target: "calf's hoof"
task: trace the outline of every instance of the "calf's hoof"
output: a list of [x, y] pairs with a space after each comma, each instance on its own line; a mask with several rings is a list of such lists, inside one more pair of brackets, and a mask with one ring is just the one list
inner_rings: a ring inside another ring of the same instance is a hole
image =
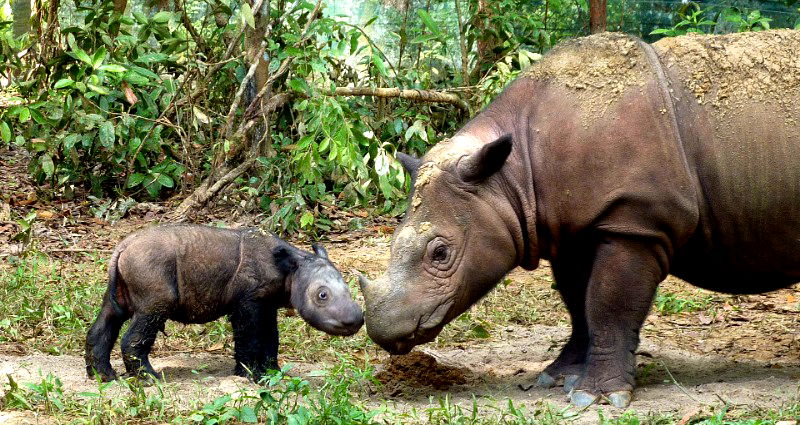
[[117, 374], [113, 369], [101, 371], [99, 371], [95, 368], [88, 365], [86, 369], [87, 371], [87, 376], [91, 379], [99, 379], [103, 382], [109, 382], [113, 381], [117, 379]]

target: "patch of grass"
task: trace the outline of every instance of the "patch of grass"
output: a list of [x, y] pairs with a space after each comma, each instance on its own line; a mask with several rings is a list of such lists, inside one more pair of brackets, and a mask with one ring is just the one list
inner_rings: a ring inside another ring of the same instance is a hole
[[659, 290], [656, 295], [654, 302], [654, 307], [657, 312], [662, 315], [667, 315], [706, 310], [712, 303], [715, 298], [711, 295], [702, 295], [688, 294]]
[[82, 348], [88, 323], [93, 320], [104, 289], [104, 259], [94, 255], [86, 262], [72, 264], [50, 259], [40, 254], [32, 253], [15, 260], [8, 266], [0, 268], [0, 317], [0, 342], [18, 342], [37, 350], [55, 354], [74, 352]]
[[76, 393], [65, 391], [59, 378], [49, 374], [36, 383], [18, 384], [9, 377], [9, 388], [0, 400], [0, 410], [19, 410], [36, 412], [62, 420], [85, 423], [156, 422], [201, 423], [206, 424], [253, 423], [324, 424], [330, 423], [373, 424], [376, 416], [385, 413], [384, 409], [369, 409], [357, 398], [362, 382], [375, 382], [370, 368], [358, 368], [350, 359], [343, 359], [338, 365], [315, 375], [323, 378], [321, 383], [314, 385], [304, 378], [288, 376], [290, 365], [263, 379], [258, 387], [248, 387], [205, 401], [199, 399], [187, 401], [170, 390], [170, 385], [157, 381], [151, 384], [132, 378], [122, 379], [109, 383], [98, 383], [97, 391]]

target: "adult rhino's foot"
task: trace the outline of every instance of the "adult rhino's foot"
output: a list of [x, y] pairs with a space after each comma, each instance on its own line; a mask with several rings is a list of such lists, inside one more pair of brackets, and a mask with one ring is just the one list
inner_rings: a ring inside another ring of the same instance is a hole
[[563, 385], [566, 393], [573, 389], [578, 380], [584, 366], [583, 364], [560, 364], [556, 361], [551, 364], [541, 373], [537, 379], [536, 385], [543, 388], [548, 388]]
[[630, 405], [632, 398], [632, 391], [616, 391], [603, 396], [584, 390], [573, 390], [570, 394], [570, 402], [577, 407], [582, 408], [587, 407], [599, 401], [606, 401], [613, 406], [617, 408], [625, 408]]
[[565, 393], [568, 393], [574, 389], [576, 384], [580, 377], [578, 374], [559, 375], [558, 379], [549, 374], [547, 371], [543, 371], [537, 378], [536, 385], [541, 388], [551, 388], [556, 386], [563, 385]]

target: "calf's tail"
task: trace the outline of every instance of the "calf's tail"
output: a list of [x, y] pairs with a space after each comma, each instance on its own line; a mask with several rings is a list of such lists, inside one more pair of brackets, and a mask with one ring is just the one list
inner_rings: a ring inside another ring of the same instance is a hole
[[109, 278], [108, 285], [109, 301], [115, 313], [120, 316], [124, 315], [124, 311], [117, 301], [118, 267], [118, 260], [120, 255], [123, 250], [117, 247], [112, 255], [109, 265]]

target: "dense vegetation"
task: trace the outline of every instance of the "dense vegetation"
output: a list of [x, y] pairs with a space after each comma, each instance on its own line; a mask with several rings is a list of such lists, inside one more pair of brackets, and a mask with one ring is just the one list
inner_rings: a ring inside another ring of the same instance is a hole
[[[179, 219], [223, 190], [244, 210], [266, 212], [268, 227], [281, 232], [326, 230], [330, 223], [325, 216], [334, 208], [361, 206], [381, 215], [402, 212], [405, 175], [392, 157], [397, 149], [419, 154], [453, 131], [497, 94], [514, 75], [563, 38], [587, 34], [588, 9], [585, 0], [489, 0], [449, 1], [420, 0], [320, 2], [188, 0], [145, 2], [138, 0], [37, 0], [31, 12], [22, 1], [0, 0], [0, 143], [30, 152], [29, 170], [46, 199], [89, 195], [116, 201], [117, 216], [137, 201], [148, 199], [187, 198], [174, 214]], [[739, 0], [724, 5], [655, 1], [614, 0], [608, 6], [608, 29], [635, 33], [649, 39], [693, 31], [724, 32], [796, 26], [795, 0], [774, 3]], [[422, 93], [376, 93], [380, 88], [419, 89]]]

